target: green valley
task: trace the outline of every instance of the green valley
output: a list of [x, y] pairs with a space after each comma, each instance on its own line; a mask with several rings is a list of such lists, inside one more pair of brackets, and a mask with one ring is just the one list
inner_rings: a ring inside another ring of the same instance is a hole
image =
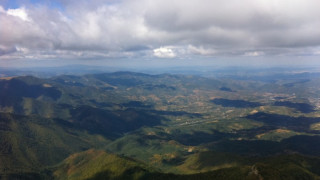
[[240, 76], [232, 76], [227, 73], [214, 77], [209, 73], [205, 76], [185, 74], [160, 74], [154, 75], [131, 72], [121, 72], [81, 75], [64, 75], [45, 78], [29, 76], [20, 76], [0, 79], [0, 179], [320, 179], [320, 84], [320, 75], [312, 73], [299, 73], [293, 72], [281, 74], [266, 71], [264, 75]]

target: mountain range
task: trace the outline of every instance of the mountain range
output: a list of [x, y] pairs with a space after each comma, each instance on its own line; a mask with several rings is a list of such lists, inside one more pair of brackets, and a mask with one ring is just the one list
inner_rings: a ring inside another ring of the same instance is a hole
[[266, 81], [266, 76], [242, 79], [230, 77], [219, 78], [194, 75], [185, 75], [163, 74], [154, 75], [132, 72], [108, 73], [80, 75], [63, 75], [44, 78], [29, 76], [0, 77], [0, 179], [320, 179], [320, 113], [319, 108], [320, 80], [318, 76], [295, 73], [270, 75], [274, 81]]

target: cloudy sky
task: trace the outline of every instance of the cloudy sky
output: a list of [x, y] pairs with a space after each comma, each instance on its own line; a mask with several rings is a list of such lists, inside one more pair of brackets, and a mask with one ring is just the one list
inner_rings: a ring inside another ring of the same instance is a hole
[[200, 59], [213, 60], [229, 58], [241, 61], [245, 59], [283, 59], [295, 61], [306, 61], [310, 59], [314, 60], [320, 58], [320, 0], [314, 0], [178, 0], [64, 0], [0, 0], [0, 61], [9, 63], [18, 60], [28, 61], [39, 60], [87, 61], [94, 60], [108, 60], [127, 59], [133, 61], [140, 59], [150, 59], [162, 61], [190, 60], [195, 61]]

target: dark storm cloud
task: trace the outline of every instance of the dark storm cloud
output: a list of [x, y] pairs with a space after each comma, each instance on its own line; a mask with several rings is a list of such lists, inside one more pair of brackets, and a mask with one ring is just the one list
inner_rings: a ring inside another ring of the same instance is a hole
[[280, 55], [318, 55], [320, 43], [320, 0], [284, 0], [280, 1], [272, 0], [231, 0], [227, 1], [219, 0], [160, 0], [127, 0], [119, 1], [111, 0], [107, 1], [101, 0], [86, 1], [56, 0], [43, 3], [22, 5], [17, 9], [0, 8], [0, 58], [4, 59], [17, 58], [68, 58], [72, 59], [81, 58], [135, 57], [152, 57], [167, 58], [195, 56], [257, 56]]

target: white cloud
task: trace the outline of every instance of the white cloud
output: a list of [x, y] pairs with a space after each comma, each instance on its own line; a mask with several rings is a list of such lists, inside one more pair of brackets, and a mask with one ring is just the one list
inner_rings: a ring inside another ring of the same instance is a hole
[[316, 50], [318, 51], [314, 51], [313, 54], [316, 55], [320, 55], [320, 50]]
[[172, 58], [176, 57], [176, 55], [172, 49], [173, 48], [167, 47], [161, 47], [153, 50], [153, 55], [160, 58]]
[[24, 21], [30, 21], [30, 18], [29, 18], [27, 13], [25, 9], [26, 8], [19, 8], [15, 9], [9, 9], [7, 10], [7, 14], [13, 16], [17, 17], [23, 20]]
[[260, 51], [255, 51], [251, 52], [245, 52], [244, 56], [249, 56], [253, 57], [256, 56], [260, 56], [264, 55], [264, 52]]
[[210, 48], [206, 48], [202, 47], [203, 46], [198, 47], [191, 45], [189, 45], [188, 48], [189, 52], [193, 54], [203, 55], [208, 56], [208, 55], [212, 55], [216, 54], [216, 51], [215, 50]]
[[[185, 57], [189, 55], [206, 56], [245, 56], [290, 55], [309, 53], [314, 56], [313, 49], [320, 46], [320, 21], [319, 0], [254, 0], [231, 0], [227, 1], [221, 0], [133, 0], [96, 0], [88, 1], [82, 0], [76, 1], [60, 0], [64, 10], [54, 9], [44, 4], [35, 6], [31, 4], [15, 9], [6, 9], [0, 6], [0, 57], [22, 57], [43, 54], [50, 54], [42, 57], [58, 58], [63, 57], [75, 58], [84, 57], [89, 58], [106, 57], [147, 56], [169, 58], [178, 57]], [[28, 51], [21, 51], [24, 47]]]

